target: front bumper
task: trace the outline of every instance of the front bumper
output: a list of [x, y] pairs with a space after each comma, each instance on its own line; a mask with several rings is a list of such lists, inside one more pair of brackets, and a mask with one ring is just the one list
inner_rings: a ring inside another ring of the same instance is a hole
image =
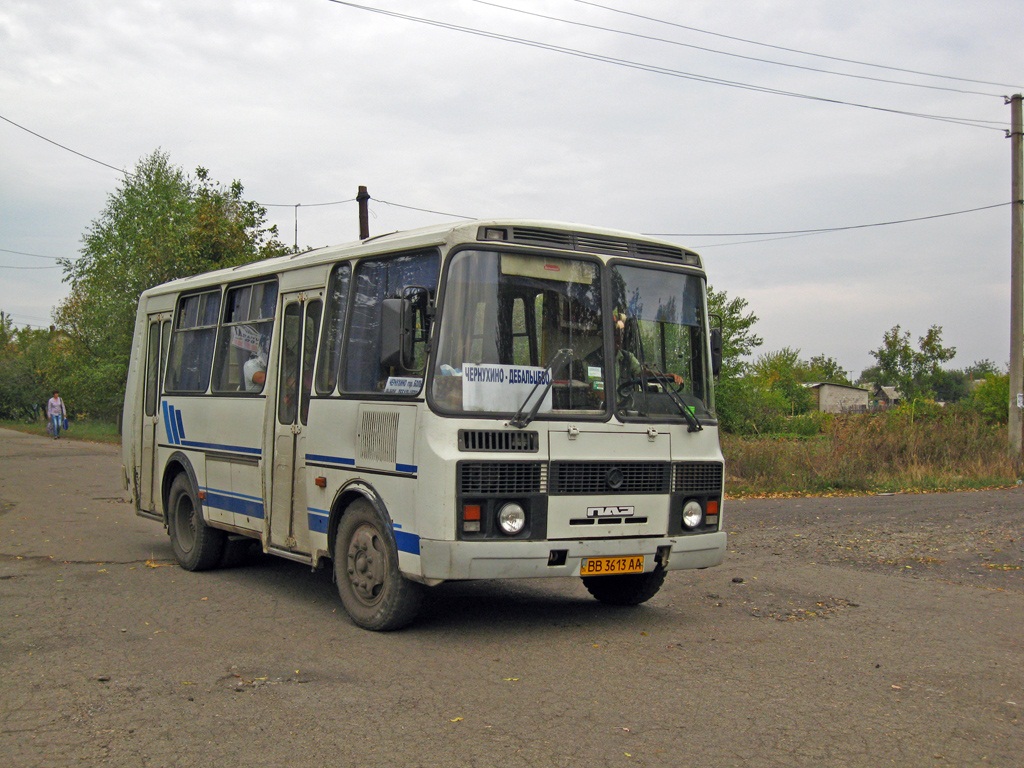
[[[599, 556], [645, 556], [645, 571], [652, 571], [656, 565], [655, 556], [659, 549], [670, 548], [667, 570], [708, 568], [722, 563], [726, 551], [727, 535], [724, 531], [682, 536], [635, 539], [603, 539], [542, 541], [444, 541], [420, 539], [420, 560], [422, 578], [429, 583], [453, 580], [562, 577], [579, 575], [581, 558]], [[564, 557], [552, 557], [552, 552], [564, 552]], [[551, 565], [552, 559], [560, 564]]]

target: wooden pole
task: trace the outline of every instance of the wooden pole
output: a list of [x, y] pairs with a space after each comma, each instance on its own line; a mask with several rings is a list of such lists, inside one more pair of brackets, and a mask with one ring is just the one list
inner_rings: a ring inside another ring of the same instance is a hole
[[1024, 178], [1024, 166], [1022, 148], [1024, 133], [1022, 129], [1022, 94], [1016, 94], [1008, 99], [1011, 109], [1011, 127], [1010, 132], [1012, 161], [1011, 176], [1011, 209], [1012, 213], [1011, 230], [1011, 307], [1009, 389], [1010, 394], [1008, 427], [1009, 441], [1009, 452], [1019, 471], [1022, 466], [1024, 439], [1024, 365]]
[[366, 186], [359, 186], [356, 200], [358, 201], [359, 213], [359, 240], [366, 240], [369, 236], [368, 213], [368, 201], [371, 199]]

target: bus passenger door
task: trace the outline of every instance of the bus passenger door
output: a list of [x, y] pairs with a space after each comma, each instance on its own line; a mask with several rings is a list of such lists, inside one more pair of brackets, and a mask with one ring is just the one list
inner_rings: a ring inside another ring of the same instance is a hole
[[159, 516], [162, 514], [158, 475], [156, 446], [159, 441], [160, 394], [170, 332], [170, 314], [149, 315], [146, 341], [144, 391], [144, 409], [141, 427], [138, 489], [140, 510]]
[[269, 517], [270, 546], [290, 551], [305, 553], [310, 551], [306, 500], [305, 429], [307, 421], [315, 355], [322, 305], [319, 294], [312, 298], [308, 293], [284, 294], [277, 389], [271, 498]]

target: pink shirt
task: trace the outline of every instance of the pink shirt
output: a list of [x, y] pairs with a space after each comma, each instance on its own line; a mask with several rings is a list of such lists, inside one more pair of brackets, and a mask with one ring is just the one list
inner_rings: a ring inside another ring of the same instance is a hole
[[48, 418], [57, 415], [66, 416], [66, 412], [64, 404], [61, 398], [57, 397], [52, 397], [47, 403], [47, 407], [46, 411]]

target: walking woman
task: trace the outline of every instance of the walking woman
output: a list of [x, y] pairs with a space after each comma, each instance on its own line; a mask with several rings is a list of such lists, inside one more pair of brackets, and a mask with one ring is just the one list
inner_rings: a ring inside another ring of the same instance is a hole
[[46, 412], [51, 426], [52, 434], [54, 439], [59, 439], [59, 433], [66, 420], [66, 409], [58, 391], [54, 390], [52, 398], [47, 403]]

